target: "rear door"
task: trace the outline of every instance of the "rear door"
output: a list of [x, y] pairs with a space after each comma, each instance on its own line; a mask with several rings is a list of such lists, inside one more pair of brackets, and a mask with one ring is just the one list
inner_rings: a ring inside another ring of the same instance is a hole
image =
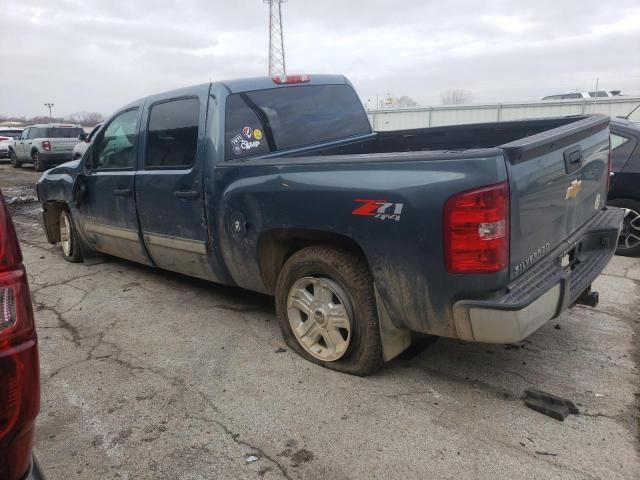
[[607, 193], [609, 144], [609, 118], [602, 115], [594, 115], [567, 125], [502, 146], [506, 153], [511, 195], [511, 279], [519, 275], [595, 216], [605, 205]]
[[146, 247], [154, 263], [159, 267], [199, 278], [216, 280], [210, 264], [207, 227], [204, 208], [203, 173], [205, 130], [209, 85], [186, 91], [183, 97], [175, 93], [153, 97], [146, 102], [144, 116], [145, 122], [141, 138], [144, 146], [136, 179], [136, 200], [141, 228]]
[[71, 125], [67, 126], [62, 125], [62, 126], [51, 127], [47, 129], [46, 138], [50, 140], [52, 152], [56, 154], [67, 155], [71, 158], [74, 146], [80, 142], [79, 137], [80, 134], [84, 133], [83, 129]]
[[133, 107], [117, 114], [97, 136], [92, 147], [91, 156], [91, 171], [83, 177], [86, 187], [86, 192], [78, 208], [80, 215], [80, 225], [93, 248], [101, 252], [141, 263], [150, 264], [140, 237], [135, 205], [134, 188], [138, 141], [137, 134], [141, 107]]

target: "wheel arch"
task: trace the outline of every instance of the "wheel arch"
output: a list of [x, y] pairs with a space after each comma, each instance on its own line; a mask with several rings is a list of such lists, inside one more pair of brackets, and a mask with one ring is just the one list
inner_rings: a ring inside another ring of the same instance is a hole
[[60, 241], [60, 229], [59, 225], [61, 212], [69, 209], [67, 203], [63, 201], [51, 201], [43, 203], [43, 211], [42, 215], [44, 228], [47, 239], [52, 244]]
[[275, 229], [264, 232], [259, 238], [257, 248], [259, 267], [266, 290], [270, 294], [274, 294], [278, 276], [285, 262], [295, 253], [301, 249], [313, 245], [319, 245], [332, 246], [356, 253], [363, 258], [369, 269], [371, 269], [364, 251], [358, 242], [343, 234], [310, 229], [289, 228]]

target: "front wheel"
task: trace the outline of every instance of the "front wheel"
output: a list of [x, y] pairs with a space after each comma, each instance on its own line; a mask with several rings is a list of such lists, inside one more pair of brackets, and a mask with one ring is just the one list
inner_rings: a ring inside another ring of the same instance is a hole
[[336, 248], [320, 246], [311, 246], [298, 251], [288, 259], [279, 275], [276, 290], [276, 313], [286, 344], [303, 357], [322, 366], [346, 373], [361, 375], [372, 374], [383, 366], [382, 349], [372, 277], [364, 260], [357, 254]]
[[63, 209], [60, 215], [59, 224], [60, 241], [63, 259], [72, 263], [77, 263], [82, 261], [77, 234], [69, 212], [65, 209]]
[[44, 165], [41, 158], [40, 157], [39, 153], [35, 150], [32, 154], [32, 158], [33, 166], [36, 171], [41, 172], [45, 170]]
[[21, 167], [21, 163], [17, 158], [15, 151], [11, 150], [10, 153], [10, 162], [13, 168], [19, 168]]

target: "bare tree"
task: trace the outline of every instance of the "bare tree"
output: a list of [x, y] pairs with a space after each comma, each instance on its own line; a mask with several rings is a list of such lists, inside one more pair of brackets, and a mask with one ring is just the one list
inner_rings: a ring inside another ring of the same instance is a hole
[[410, 97], [406, 96], [402, 96], [400, 97], [395, 99], [394, 101], [394, 105], [402, 108], [403, 107], [413, 107], [418, 106], [418, 103]]
[[453, 88], [445, 91], [440, 94], [442, 104], [461, 104], [470, 103], [472, 99], [472, 93], [468, 92], [461, 88]]
[[97, 112], [89, 112], [83, 111], [81, 112], [77, 112], [71, 115], [70, 118], [72, 122], [85, 126], [94, 126], [104, 120], [104, 116]]

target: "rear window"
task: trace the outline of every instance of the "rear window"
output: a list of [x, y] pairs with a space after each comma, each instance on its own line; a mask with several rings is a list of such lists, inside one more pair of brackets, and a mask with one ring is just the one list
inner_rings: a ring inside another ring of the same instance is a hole
[[41, 137], [44, 138], [76, 138], [85, 131], [81, 128], [54, 127], [53, 127], [47, 129], [46, 134]]
[[14, 137], [21, 134], [23, 132], [20, 130], [4, 130], [0, 129], [0, 136], [10, 137]]
[[312, 85], [280, 88], [234, 94], [228, 97], [226, 108], [226, 123], [225, 148], [227, 160], [246, 157], [334, 140], [371, 132], [370, 124], [362, 106], [353, 88], [347, 85]]

